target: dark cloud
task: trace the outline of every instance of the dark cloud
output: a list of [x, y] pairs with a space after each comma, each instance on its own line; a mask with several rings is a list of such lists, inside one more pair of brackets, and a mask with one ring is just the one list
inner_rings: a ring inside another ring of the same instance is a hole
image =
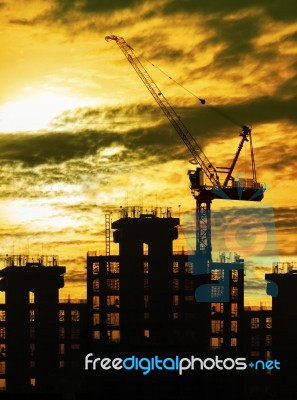
[[113, 11], [134, 7], [136, 5], [142, 3], [138, 0], [128, 0], [124, 1], [118, 0], [86, 0], [82, 1], [78, 0], [54, 0], [54, 3], [58, 6], [56, 11], [57, 15], [66, 13], [74, 10], [78, 10], [84, 13], [97, 13]]
[[269, 16], [275, 20], [292, 21], [296, 19], [297, 4], [295, 0], [285, 0], [281, 2], [278, 0], [272, 0], [268, 2], [264, 0], [250, 0], [248, 3], [244, 2], [239, 2], [235, 0], [230, 0], [227, 2], [223, 2], [219, 0], [210, 0], [206, 2], [200, 2], [192, 0], [171, 0], [164, 8], [164, 13], [174, 13], [183, 11], [184, 12], [193, 13], [195, 12], [205, 14], [218, 14], [220, 17], [239, 12], [252, 7], [263, 8], [267, 16]]

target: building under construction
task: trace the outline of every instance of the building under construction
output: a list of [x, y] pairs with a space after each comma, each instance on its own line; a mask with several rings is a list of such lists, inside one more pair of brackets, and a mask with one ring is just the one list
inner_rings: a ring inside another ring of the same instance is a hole
[[[280, 264], [274, 266], [273, 273], [266, 275], [269, 287], [278, 287], [278, 297], [273, 297], [273, 311], [264, 308], [244, 310], [244, 261], [238, 256], [231, 260], [221, 256], [220, 262], [213, 263], [209, 274], [195, 274], [195, 257], [185, 252], [173, 252], [173, 245], [178, 236], [179, 218], [175, 218], [169, 208], [145, 211], [140, 207], [122, 208], [120, 218], [111, 224], [114, 242], [119, 246], [119, 254], [96, 255], [93, 251], [87, 254], [87, 300], [59, 301], [59, 288], [63, 288], [65, 267], [59, 265], [58, 257], [41, 257], [37, 260], [30, 260], [28, 256], [7, 256], [5, 268], [1, 270], [1, 290], [5, 292], [5, 304], [0, 305], [0, 380], [7, 393], [52, 394], [71, 393], [78, 399], [92, 398], [111, 389], [109, 399], [129, 395], [133, 399], [148, 399], [166, 392], [166, 399], [191, 398], [198, 384], [200, 396], [218, 396], [223, 389], [230, 399], [238, 397], [249, 399], [249, 389], [270, 388], [273, 382], [282, 382], [284, 375], [277, 375], [272, 371], [252, 372], [226, 371], [191, 371], [181, 377], [173, 371], [153, 371], [145, 377], [140, 371], [123, 373], [118, 371], [85, 371], [85, 356], [90, 353], [96, 357], [122, 358], [126, 356], [153, 357], [157, 355], [164, 358], [173, 356], [210, 358], [216, 356], [224, 358], [246, 357], [250, 360], [279, 358], [285, 360], [290, 359], [291, 348], [282, 344], [293, 341], [297, 330], [285, 311], [294, 313], [295, 279], [297, 275], [293, 266], [285, 270]], [[203, 286], [211, 297], [206, 301], [197, 301], [197, 293]], [[227, 291], [227, 297], [222, 298], [222, 291]]]

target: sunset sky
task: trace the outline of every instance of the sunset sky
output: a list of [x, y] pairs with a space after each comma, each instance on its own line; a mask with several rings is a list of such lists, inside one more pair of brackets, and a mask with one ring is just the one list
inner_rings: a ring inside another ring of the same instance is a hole
[[[222, 1], [174, 0], [97, 0], [5, 0], [0, 2], [1, 52], [0, 131], [0, 222], [0, 254], [58, 254], [61, 265], [67, 266], [66, 285], [61, 297], [85, 297], [85, 268], [87, 251], [105, 252], [104, 240], [105, 214], [111, 212], [114, 221], [120, 206], [133, 205], [172, 207], [175, 217], [195, 211], [195, 201], [190, 193], [187, 171], [194, 168], [188, 161], [191, 155], [115, 42], [105, 42], [105, 35], [121, 35], [135, 51], [164, 94], [214, 165], [229, 167], [239, 144], [240, 125], [246, 124], [252, 128], [258, 180], [268, 185], [264, 200], [251, 207], [263, 207], [264, 227], [276, 241], [267, 248], [265, 260], [257, 265], [247, 258], [253, 272], [247, 277], [247, 288], [251, 294], [264, 295], [262, 289], [257, 291], [264, 272], [269, 272], [272, 260], [296, 261], [296, 191], [297, 47], [297, 3], [293, 0]], [[250, 177], [249, 145], [245, 144], [234, 175]], [[233, 209], [250, 205], [215, 199], [212, 210]], [[181, 239], [174, 244], [177, 251], [183, 248], [181, 225]], [[190, 92], [207, 100], [203, 106]], [[214, 239], [215, 250], [220, 251], [220, 240]], [[112, 252], [117, 253], [117, 246], [112, 245]], [[173, 78], [179, 85], [160, 71]]]

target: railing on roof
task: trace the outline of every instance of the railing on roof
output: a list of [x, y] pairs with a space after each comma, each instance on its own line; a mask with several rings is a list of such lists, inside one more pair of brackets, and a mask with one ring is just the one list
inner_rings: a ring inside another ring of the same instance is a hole
[[42, 266], [46, 267], [57, 266], [59, 265], [59, 260], [57, 255], [38, 255], [36, 256], [20, 254], [21, 255], [11, 255], [5, 254], [7, 255], [0, 255], [0, 265], [2, 268], [7, 267], [33, 267]]
[[120, 214], [120, 218], [139, 218], [148, 217], [167, 218], [171, 218], [172, 216], [172, 207], [152, 207], [134, 206], [130, 206], [122, 207], [121, 205], [119, 213]]
[[279, 274], [293, 273], [297, 273], [297, 263], [295, 262], [274, 262], [272, 265], [272, 273]]

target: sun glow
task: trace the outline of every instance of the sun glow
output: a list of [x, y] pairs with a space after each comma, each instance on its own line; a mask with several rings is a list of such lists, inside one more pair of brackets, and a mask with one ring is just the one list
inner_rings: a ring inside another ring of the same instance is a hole
[[89, 105], [89, 101], [54, 93], [42, 92], [44, 93], [36, 93], [22, 99], [9, 101], [0, 108], [0, 131], [5, 132], [28, 131], [36, 131], [47, 128], [52, 120], [64, 111], [74, 109], [74, 108]]

